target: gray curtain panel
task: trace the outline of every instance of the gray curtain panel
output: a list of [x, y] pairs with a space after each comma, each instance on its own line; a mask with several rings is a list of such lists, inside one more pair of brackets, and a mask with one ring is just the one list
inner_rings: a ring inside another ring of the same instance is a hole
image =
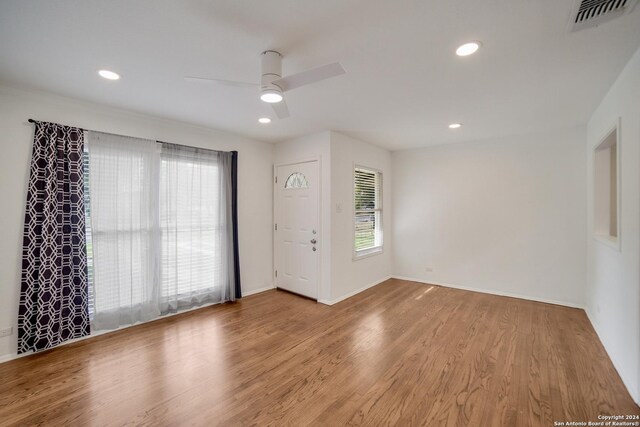
[[88, 335], [90, 331], [88, 301], [87, 264], [86, 260], [83, 161], [84, 138], [83, 129], [36, 121], [26, 206], [23, 243], [21, 289], [18, 319], [18, 353], [48, 349], [67, 340]]
[[225, 241], [226, 245], [227, 263], [228, 274], [226, 278], [228, 295], [227, 301], [234, 301], [242, 297], [240, 281], [238, 241], [237, 206], [237, 152], [220, 152], [220, 173], [222, 185], [221, 188], [221, 197], [225, 199], [224, 207], [226, 219], [225, 222], [226, 233], [227, 237]]
[[230, 158], [231, 167], [230, 170], [230, 178], [229, 180], [231, 184], [230, 195], [229, 194], [232, 209], [231, 213], [232, 223], [232, 238], [233, 268], [234, 272], [233, 279], [233, 285], [235, 293], [235, 298], [242, 298], [240, 270], [239, 247], [238, 220], [238, 151], [233, 151], [227, 154]]

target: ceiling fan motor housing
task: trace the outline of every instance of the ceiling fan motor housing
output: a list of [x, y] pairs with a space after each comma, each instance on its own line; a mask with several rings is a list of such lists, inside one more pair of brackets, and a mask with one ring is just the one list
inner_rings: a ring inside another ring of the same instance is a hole
[[281, 78], [282, 76], [282, 55], [278, 52], [269, 50], [262, 53], [261, 64], [262, 73], [261, 80], [261, 87], [262, 93], [269, 92], [276, 92], [282, 95], [282, 89], [278, 86], [272, 83], [272, 82]]

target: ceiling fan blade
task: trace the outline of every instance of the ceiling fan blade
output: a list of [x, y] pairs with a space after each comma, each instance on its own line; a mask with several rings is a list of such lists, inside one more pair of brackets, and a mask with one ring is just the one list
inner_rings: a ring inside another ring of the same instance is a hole
[[287, 105], [283, 99], [281, 102], [277, 103], [272, 103], [271, 105], [276, 115], [279, 119], [284, 119], [290, 117], [290, 116]]
[[272, 83], [278, 86], [284, 91], [290, 90], [326, 79], [344, 74], [345, 71], [341, 64], [336, 62], [299, 73], [295, 74], [273, 81]]
[[261, 85], [257, 83], [244, 82], [216, 79], [206, 78], [200, 77], [186, 76], [184, 79], [189, 82], [202, 83], [216, 83], [222, 85], [230, 86], [235, 87], [258, 87]]

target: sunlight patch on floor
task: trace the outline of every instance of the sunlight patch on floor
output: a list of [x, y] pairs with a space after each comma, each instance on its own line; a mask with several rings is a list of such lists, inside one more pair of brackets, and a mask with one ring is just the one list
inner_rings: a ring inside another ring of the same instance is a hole
[[433, 289], [434, 289], [434, 286], [432, 286], [430, 287], [422, 293], [422, 294], [415, 298], [415, 300], [418, 300], [422, 298], [422, 297]]

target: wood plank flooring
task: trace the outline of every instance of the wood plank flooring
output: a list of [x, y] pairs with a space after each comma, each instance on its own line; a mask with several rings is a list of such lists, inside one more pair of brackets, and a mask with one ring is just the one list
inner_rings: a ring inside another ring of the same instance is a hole
[[281, 291], [271, 291], [249, 297], [237, 303], [209, 307], [86, 340], [0, 365], [0, 426], [25, 425], [146, 425], [161, 426], [198, 425], [301, 425], [552, 426], [555, 421], [598, 421], [598, 415], [640, 414], [611, 363], [583, 311], [577, 309], [391, 279], [331, 308]]

